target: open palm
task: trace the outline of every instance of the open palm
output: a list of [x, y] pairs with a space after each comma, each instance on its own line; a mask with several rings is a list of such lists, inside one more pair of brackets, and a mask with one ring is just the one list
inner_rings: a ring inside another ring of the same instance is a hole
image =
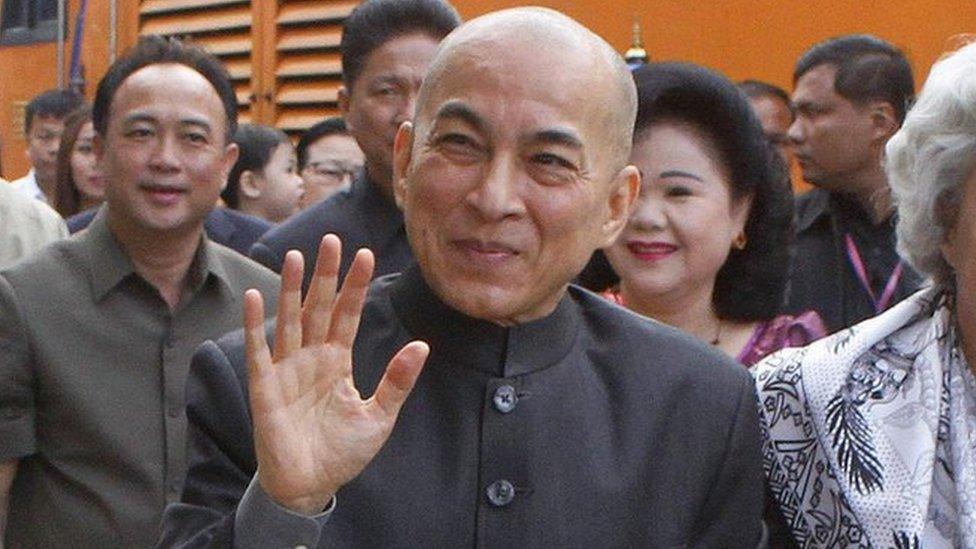
[[417, 379], [430, 349], [420, 341], [410, 342], [393, 357], [373, 396], [365, 401], [355, 387], [352, 375], [352, 349], [373, 268], [373, 256], [367, 249], [358, 252], [340, 290], [336, 293], [341, 245], [338, 238], [330, 234], [322, 240], [314, 275], [305, 303], [301, 301], [303, 259], [297, 250], [287, 253], [284, 264], [273, 354], [268, 345], [263, 323], [263, 299], [256, 289], [245, 294], [245, 332], [251, 409], [253, 418], [259, 482], [266, 493], [277, 503], [295, 511], [310, 514], [321, 512], [339, 488], [355, 478], [380, 450], [392, 430], [401, 407]]

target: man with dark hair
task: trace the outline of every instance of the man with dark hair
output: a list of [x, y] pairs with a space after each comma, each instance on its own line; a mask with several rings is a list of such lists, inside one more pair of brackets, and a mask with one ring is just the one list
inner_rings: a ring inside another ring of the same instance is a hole
[[10, 547], [148, 547], [154, 542], [164, 505], [179, 498], [186, 469], [185, 384], [191, 353], [203, 340], [218, 336], [240, 322], [243, 291], [256, 286], [275, 293], [278, 283], [277, 275], [204, 237], [204, 223], [238, 154], [228, 132], [237, 125], [232, 85], [218, 60], [196, 47], [157, 37], [146, 37], [109, 68], [96, 93], [94, 146], [106, 181], [106, 203], [83, 234], [49, 246], [0, 274], [0, 526], [0, 537]]
[[365, 168], [348, 189], [302, 212], [265, 235], [252, 248], [251, 257], [277, 272], [281, 272], [286, 252], [294, 248], [302, 251], [306, 261], [304, 289], [308, 287], [322, 236], [331, 233], [338, 235], [346, 245], [339, 272], [343, 275], [351, 264], [355, 249], [369, 247], [377, 256], [376, 275], [398, 272], [413, 260], [403, 227], [403, 216], [395, 204], [392, 189], [392, 158], [393, 140], [399, 126], [412, 118], [417, 93], [437, 44], [461, 22], [458, 14], [446, 0], [367, 0], [354, 9], [344, 24], [341, 46], [343, 75], [343, 86], [339, 92], [339, 102], [347, 127], [365, 154]]
[[688, 335], [633, 314], [569, 283], [596, 248], [614, 242], [634, 208], [640, 186], [640, 172], [628, 162], [637, 110], [636, 84], [623, 59], [609, 44], [568, 17], [544, 8], [521, 8], [487, 15], [465, 24], [442, 42], [420, 91], [415, 121], [402, 125], [396, 137], [393, 183], [417, 265], [370, 283], [374, 257], [360, 249], [336, 297], [340, 242], [333, 234], [324, 238], [304, 307], [299, 293], [304, 261], [296, 250], [286, 256], [273, 353], [267, 344], [261, 294], [245, 295], [245, 330], [205, 344], [195, 356], [188, 388], [193, 454], [182, 501], [167, 508], [159, 547], [693, 547], [754, 548], [761, 541], [762, 486], [755, 391], [750, 374], [718, 351]]
[[302, 199], [302, 209], [307, 208], [331, 196], [349, 185], [362, 168], [364, 163], [364, 155], [356, 141], [349, 133], [344, 120], [340, 117], [330, 117], [310, 127], [301, 137], [297, 145], [298, 168], [305, 183], [305, 193]]
[[35, 97], [29, 102], [25, 110], [24, 130], [28, 146], [27, 156], [33, 166], [25, 176], [12, 182], [16, 189], [24, 195], [47, 202], [53, 194], [56, 181], [57, 156], [61, 135], [64, 130], [64, 120], [72, 111], [80, 107], [83, 102], [82, 98], [72, 91], [64, 90], [50, 90]]
[[772, 84], [756, 80], [746, 80], [738, 84], [739, 88], [747, 97], [759, 119], [766, 137], [770, 144], [774, 146], [781, 156], [786, 166], [792, 165], [788, 130], [794, 118], [791, 108], [789, 95], [786, 91]]
[[788, 133], [805, 180], [817, 188], [797, 198], [797, 251], [786, 311], [794, 313], [812, 309], [818, 312], [832, 332], [878, 313], [915, 291], [921, 280], [896, 254], [892, 199], [880, 159], [887, 141], [900, 127], [914, 92], [912, 72], [905, 56], [892, 45], [874, 36], [854, 35], [831, 39], [814, 46], [799, 59], [794, 74], [793, 108], [796, 117]]

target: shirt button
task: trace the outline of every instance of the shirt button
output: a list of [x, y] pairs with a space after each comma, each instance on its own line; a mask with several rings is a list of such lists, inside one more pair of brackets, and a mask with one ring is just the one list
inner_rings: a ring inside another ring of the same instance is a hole
[[489, 501], [493, 506], [502, 507], [509, 505], [513, 501], [515, 494], [515, 489], [511, 482], [504, 480], [500, 480], [489, 485], [486, 492]]
[[180, 415], [180, 410], [177, 406], [173, 405], [168, 408], [168, 415], [172, 418], [176, 418]]
[[514, 387], [510, 385], [502, 385], [496, 389], [493, 399], [493, 403], [496, 409], [501, 413], [506, 414], [514, 410], [518, 401], [518, 396]]
[[166, 348], [170, 348], [170, 349], [174, 347], [176, 339], [174, 335], [170, 334], [168, 335], [167, 335], [164, 343]]

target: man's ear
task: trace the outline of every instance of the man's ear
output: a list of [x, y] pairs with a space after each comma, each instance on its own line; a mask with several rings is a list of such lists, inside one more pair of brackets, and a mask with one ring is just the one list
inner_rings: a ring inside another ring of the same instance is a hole
[[611, 245], [617, 238], [625, 226], [635, 207], [641, 186], [641, 178], [639, 170], [634, 165], [628, 165], [618, 172], [612, 181], [607, 204], [608, 216], [601, 226], [601, 240], [599, 247], [605, 247]]
[[237, 161], [240, 153], [239, 146], [235, 143], [231, 142], [226, 145], [224, 151], [224, 156], [221, 165], [221, 174], [223, 182], [223, 186], [225, 186], [230, 173]]
[[411, 122], [403, 122], [399, 128], [394, 141], [393, 176], [393, 188], [397, 206], [402, 210], [406, 199], [407, 183], [407, 175], [410, 169], [412, 158], [412, 152], [414, 136], [413, 125]]
[[888, 101], [873, 101], [868, 106], [872, 124], [874, 128], [874, 132], [875, 138], [885, 142], [898, 131], [899, 125], [894, 107]]
[[240, 175], [239, 179], [238, 192], [240, 197], [252, 200], [256, 200], [260, 198], [263, 192], [263, 179], [252, 170], [244, 170]]

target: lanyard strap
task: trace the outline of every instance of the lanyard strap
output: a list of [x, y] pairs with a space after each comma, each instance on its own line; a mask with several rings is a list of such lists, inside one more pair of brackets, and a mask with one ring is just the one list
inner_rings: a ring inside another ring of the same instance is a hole
[[876, 297], [867, 274], [867, 269], [856, 245], [849, 233], [845, 235], [846, 250], [848, 258], [863, 288], [869, 296], [875, 308], [875, 313], [879, 313], [885, 310], [890, 303], [894, 295], [898, 284], [902, 275], [903, 267], [903, 263], [900, 259], [889, 277], [882, 294], [880, 297]]

